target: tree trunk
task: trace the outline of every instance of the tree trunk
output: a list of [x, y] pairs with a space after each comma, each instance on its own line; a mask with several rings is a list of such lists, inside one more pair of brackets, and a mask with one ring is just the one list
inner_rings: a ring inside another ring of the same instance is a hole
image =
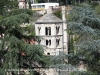
[[4, 15], [3, 14], [2, 12], [3, 8], [0, 8], [0, 15]]

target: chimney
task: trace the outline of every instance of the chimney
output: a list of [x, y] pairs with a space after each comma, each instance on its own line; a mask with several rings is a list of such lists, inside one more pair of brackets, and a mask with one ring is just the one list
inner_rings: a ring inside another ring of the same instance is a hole
[[52, 13], [53, 7], [54, 6], [49, 6], [49, 8], [47, 10], [47, 14]]

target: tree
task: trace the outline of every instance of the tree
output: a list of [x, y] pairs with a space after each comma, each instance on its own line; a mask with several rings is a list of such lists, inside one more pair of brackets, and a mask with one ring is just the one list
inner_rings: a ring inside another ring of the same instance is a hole
[[1, 0], [0, 3], [0, 15], [4, 15], [7, 10], [8, 12], [9, 8], [11, 10], [13, 8], [18, 8], [18, 1], [16, 0]]
[[[84, 4], [79, 7], [79, 6], [72, 7], [72, 9], [69, 14], [68, 16], [67, 14], [68, 24], [68, 30], [67, 30], [69, 34], [69, 35], [75, 37], [72, 39], [74, 39], [73, 43], [74, 47], [73, 52], [70, 53], [72, 56], [69, 57], [69, 63], [73, 64], [74, 65], [79, 65], [79, 62], [82, 61], [83, 61], [83, 63], [87, 65], [87, 70], [93, 72], [91, 73], [95, 73], [95, 75], [99, 75], [100, 73], [100, 69], [99, 71], [100, 67], [100, 19], [98, 19], [95, 13], [89, 5], [85, 4], [84, 6]], [[71, 60], [72, 58], [76, 60]], [[76, 63], [74, 62], [78, 61], [78, 63]], [[70, 52], [70, 49], [69, 50]]]
[[95, 6], [95, 9], [98, 15], [100, 15], [100, 5], [96, 5], [98, 6]]
[[61, 10], [54, 12], [53, 14], [60, 18], [61, 20], [62, 18]]
[[[1, 20], [0, 18], [0, 66], [1, 72], [0, 70], [1, 75], [4, 75], [5, 72], [10, 69], [15, 69], [26, 68], [31, 69], [35, 67], [31, 65], [35, 65], [36, 67], [41, 66], [41, 67], [46, 65], [46, 60], [45, 62], [46, 57], [43, 55], [44, 51], [44, 50], [43, 46], [33, 44], [36, 43], [33, 41], [37, 40], [37, 36], [36, 38], [34, 34], [31, 34], [29, 29], [23, 30], [26, 28], [22, 28], [20, 25], [24, 23], [30, 23], [31, 19], [29, 18], [33, 15], [33, 11], [28, 9], [20, 9], [16, 10], [13, 10], [9, 12], [6, 13], [6, 16], [5, 14]], [[30, 33], [25, 34], [25, 31], [27, 31]], [[15, 71], [14, 73], [16, 73]]]

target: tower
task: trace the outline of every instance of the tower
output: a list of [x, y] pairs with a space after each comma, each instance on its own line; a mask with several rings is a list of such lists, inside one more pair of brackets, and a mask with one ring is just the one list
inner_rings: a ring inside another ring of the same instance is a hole
[[[62, 7], [64, 11], [63, 10], [62, 13], [63, 17], [62, 15], [63, 20], [59, 19], [59, 18], [52, 14], [52, 10], [48, 9], [50, 10], [47, 10], [47, 14], [46, 14], [35, 22], [35, 26], [36, 36], [42, 37], [41, 38], [38, 42], [38, 44], [40, 44], [46, 46], [46, 49], [44, 53], [46, 54], [44, 55], [60, 55], [60, 51], [61, 53], [63, 52], [67, 54], [67, 47], [68, 49], [67, 44], [67, 36], [66, 27], [67, 29], [65, 21], [66, 20], [65, 17], [65, 10], [64, 10], [65, 8], [66, 7]], [[55, 72], [55, 68], [51, 70], [53, 70], [52, 72], [49, 68], [49, 73], [46, 74], [48, 75], [52, 75], [50, 74], [54, 75], [58, 75], [60, 73], [56, 71]]]
[[45, 15], [35, 22], [35, 26], [36, 36], [39, 36], [43, 38], [38, 42], [38, 43], [47, 47], [46, 51], [45, 49], [45, 54], [48, 55], [58, 55], [60, 51], [64, 51], [62, 49], [63, 35], [62, 30], [63, 32], [63, 21], [51, 13], [49, 13]]
[[66, 18], [65, 17], [66, 12], [65, 8], [67, 7], [63, 6], [62, 7], [62, 14], [63, 26], [63, 49], [64, 53], [68, 54], [68, 34], [66, 30], [67, 30]]

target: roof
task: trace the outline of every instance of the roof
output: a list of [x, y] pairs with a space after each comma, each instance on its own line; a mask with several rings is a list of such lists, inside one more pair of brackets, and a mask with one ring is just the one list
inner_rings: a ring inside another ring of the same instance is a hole
[[40, 23], [44, 24], [45, 23], [62, 23], [63, 21], [53, 14], [51, 13], [49, 13], [43, 16], [35, 22], [36, 24]]

